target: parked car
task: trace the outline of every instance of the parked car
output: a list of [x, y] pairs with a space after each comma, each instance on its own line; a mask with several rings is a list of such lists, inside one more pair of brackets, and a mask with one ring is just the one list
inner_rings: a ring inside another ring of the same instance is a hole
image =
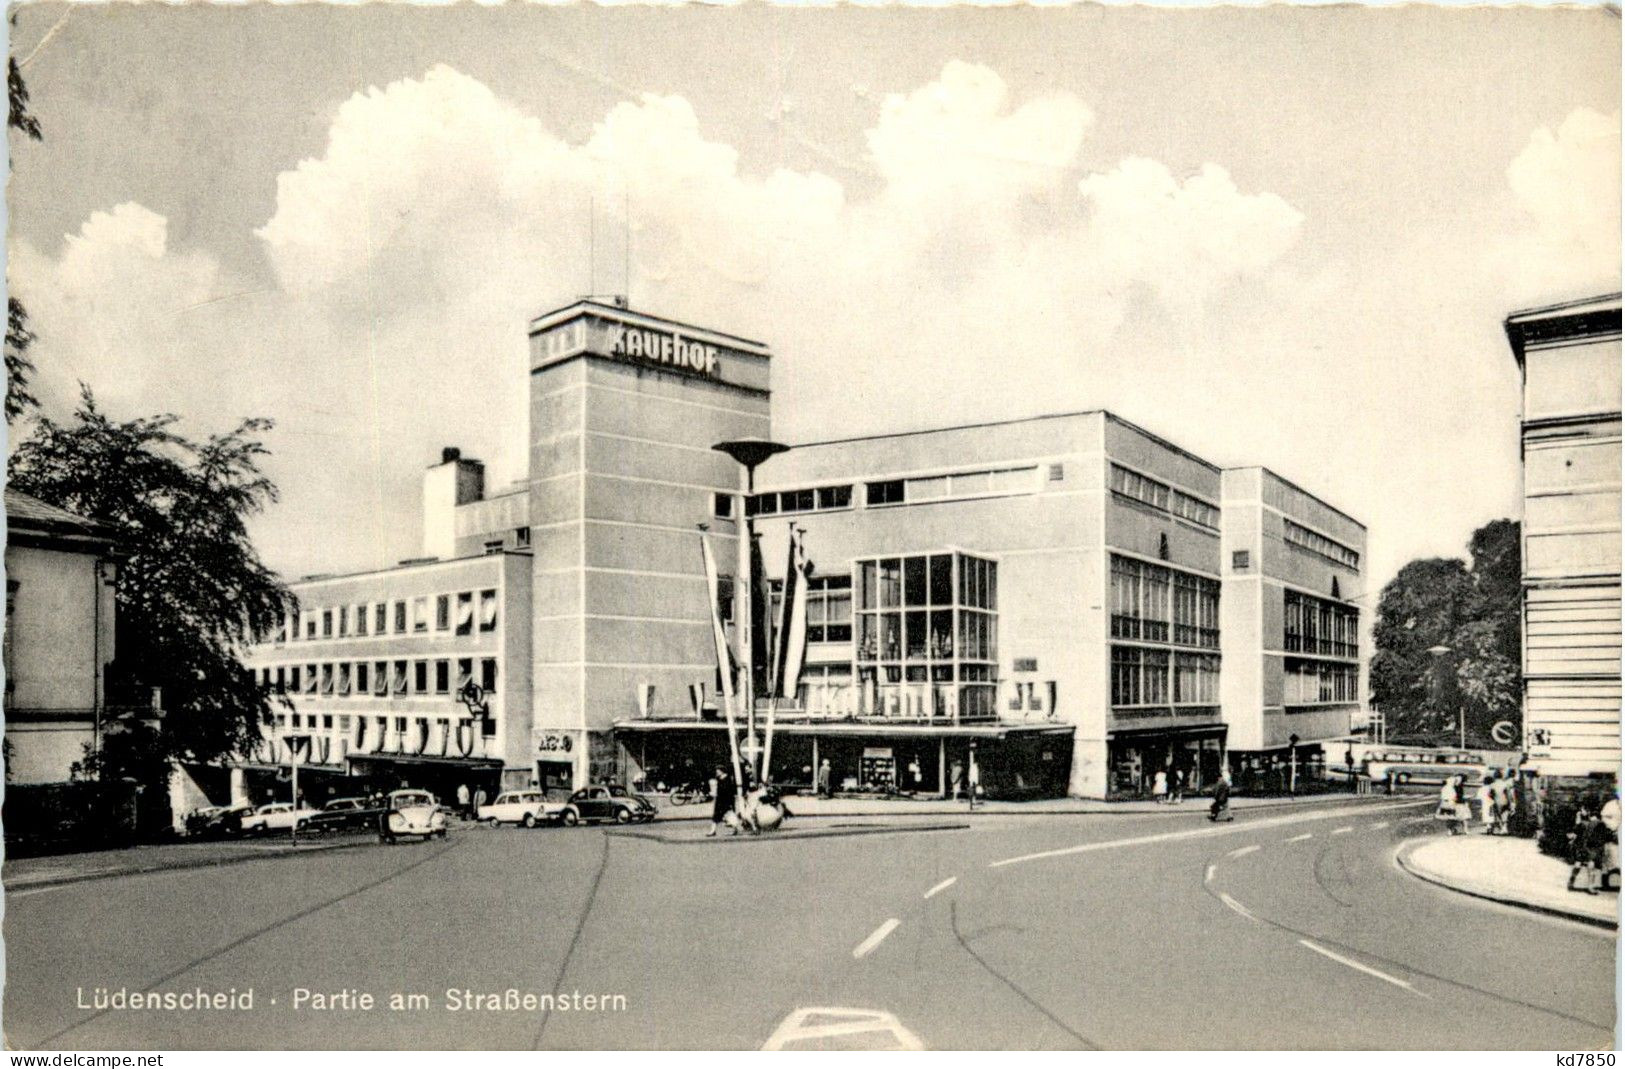
[[333, 799], [322, 807], [321, 811], [299, 822], [298, 830], [318, 833], [375, 829], [385, 811], [384, 807], [362, 797]]
[[253, 812], [253, 806], [210, 806], [198, 810], [186, 818], [187, 836], [195, 838], [227, 838], [239, 836], [243, 831], [242, 819]]
[[503, 823], [515, 823], [530, 828], [544, 822], [559, 823], [574, 823], [568, 820], [571, 810], [567, 802], [549, 801], [544, 793], [538, 790], [524, 790], [501, 793], [493, 802], [478, 807], [477, 817], [493, 826]]
[[649, 798], [629, 793], [620, 785], [591, 785], [576, 792], [570, 798], [566, 815], [561, 818], [563, 823], [574, 824], [580, 821], [612, 820], [621, 824], [652, 821], [658, 812]]
[[244, 834], [262, 834], [278, 831], [291, 831], [297, 821], [302, 821], [320, 811], [303, 807], [296, 812], [292, 803], [272, 803], [255, 808], [241, 817], [241, 827]]
[[403, 788], [390, 793], [378, 824], [380, 842], [393, 843], [403, 837], [417, 837], [426, 841], [432, 837], [446, 838], [448, 825], [447, 811], [430, 792]]

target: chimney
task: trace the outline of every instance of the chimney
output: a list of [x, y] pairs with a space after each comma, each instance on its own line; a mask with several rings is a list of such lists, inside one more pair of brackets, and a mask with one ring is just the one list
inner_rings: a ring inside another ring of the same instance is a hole
[[484, 464], [474, 459], [464, 459], [459, 448], [449, 446], [442, 449], [440, 463], [427, 469], [423, 486], [423, 555], [428, 558], [447, 559], [457, 555], [456, 509], [460, 506], [482, 500], [484, 495]]

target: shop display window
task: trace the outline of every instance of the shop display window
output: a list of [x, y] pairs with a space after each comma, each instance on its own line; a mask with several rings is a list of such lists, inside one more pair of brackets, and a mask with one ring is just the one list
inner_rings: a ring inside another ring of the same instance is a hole
[[997, 678], [997, 567], [994, 561], [956, 552], [910, 554], [861, 560], [855, 563], [856, 605], [852, 607], [856, 623], [855, 670], [857, 715], [946, 722], [995, 718]]

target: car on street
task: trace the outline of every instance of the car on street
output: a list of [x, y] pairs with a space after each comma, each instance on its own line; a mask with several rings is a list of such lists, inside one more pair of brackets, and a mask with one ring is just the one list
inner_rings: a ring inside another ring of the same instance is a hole
[[228, 838], [242, 835], [242, 818], [254, 811], [252, 806], [210, 806], [201, 808], [188, 816], [185, 821], [186, 835], [192, 838]]
[[301, 808], [296, 812], [292, 803], [271, 803], [252, 810], [241, 817], [241, 829], [244, 834], [263, 834], [279, 831], [291, 831], [297, 822], [301, 822], [320, 811], [308, 808]]
[[332, 799], [322, 807], [321, 811], [299, 821], [298, 830], [302, 832], [322, 833], [344, 831], [371, 830], [378, 826], [378, 822], [385, 811], [382, 805], [362, 797]]
[[390, 792], [378, 824], [380, 842], [393, 843], [403, 837], [415, 837], [426, 841], [433, 837], [446, 838], [448, 823], [447, 811], [428, 790], [402, 789]]
[[625, 824], [652, 821], [657, 814], [656, 806], [648, 798], [627, 792], [625, 788], [615, 784], [592, 785], [577, 791], [571, 796], [562, 822], [568, 824], [581, 822], [610, 821]]
[[542, 823], [569, 823], [570, 807], [567, 802], [548, 800], [545, 794], [537, 789], [501, 793], [493, 802], [478, 807], [477, 817], [494, 827], [503, 823], [511, 823], [530, 828]]

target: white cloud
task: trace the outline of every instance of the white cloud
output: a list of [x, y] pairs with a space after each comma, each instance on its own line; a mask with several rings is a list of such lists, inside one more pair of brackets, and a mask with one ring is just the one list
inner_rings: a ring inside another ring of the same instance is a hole
[[1621, 161], [1620, 115], [1605, 116], [1585, 107], [1572, 111], [1556, 129], [1542, 127], [1533, 132], [1528, 143], [1507, 169], [1507, 178], [1517, 202], [1533, 226], [1510, 256], [1517, 285], [1526, 292], [1545, 294], [1618, 288], [1621, 221], [1620, 165]]
[[[955, 61], [929, 86], [883, 99], [866, 137], [879, 192], [854, 200], [836, 180], [813, 172], [742, 173], [735, 148], [709, 139], [684, 98], [648, 94], [612, 107], [584, 142], [570, 144], [472, 78], [446, 67], [354, 95], [337, 109], [323, 154], [279, 175], [275, 208], [258, 232], [277, 289], [253, 298], [217, 300], [244, 289], [205, 254], [169, 250], [162, 218], [131, 204], [93, 217], [55, 260], [25, 247], [13, 270], [50, 313], [54, 344], [107, 354], [85, 377], [126, 386], [133, 410], [218, 410], [222, 393], [251, 411], [279, 417], [276, 469], [288, 494], [266, 536], [272, 561], [298, 571], [369, 563], [415, 552], [417, 474], [443, 443], [493, 461], [493, 482], [525, 472], [525, 324], [528, 317], [589, 290], [621, 289], [621, 237], [630, 238], [632, 300], [644, 309], [769, 339], [777, 349], [778, 432], [796, 439], [1137, 399], [1149, 388], [1135, 361], [1107, 359], [1131, 343], [1115, 335], [1130, 317], [1165, 323], [1188, 341], [1215, 294], [1254, 287], [1287, 257], [1302, 217], [1275, 194], [1242, 191], [1217, 164], [1180, 177], [1159, 162], [1130, 158], [1106, 173], [1085, 175], [1079, 158], [1093, 115], [1065, 94], [1015, 101], [995, 71]], [[596, 274], [589, 273], [590, 234], [596, 229]]]

